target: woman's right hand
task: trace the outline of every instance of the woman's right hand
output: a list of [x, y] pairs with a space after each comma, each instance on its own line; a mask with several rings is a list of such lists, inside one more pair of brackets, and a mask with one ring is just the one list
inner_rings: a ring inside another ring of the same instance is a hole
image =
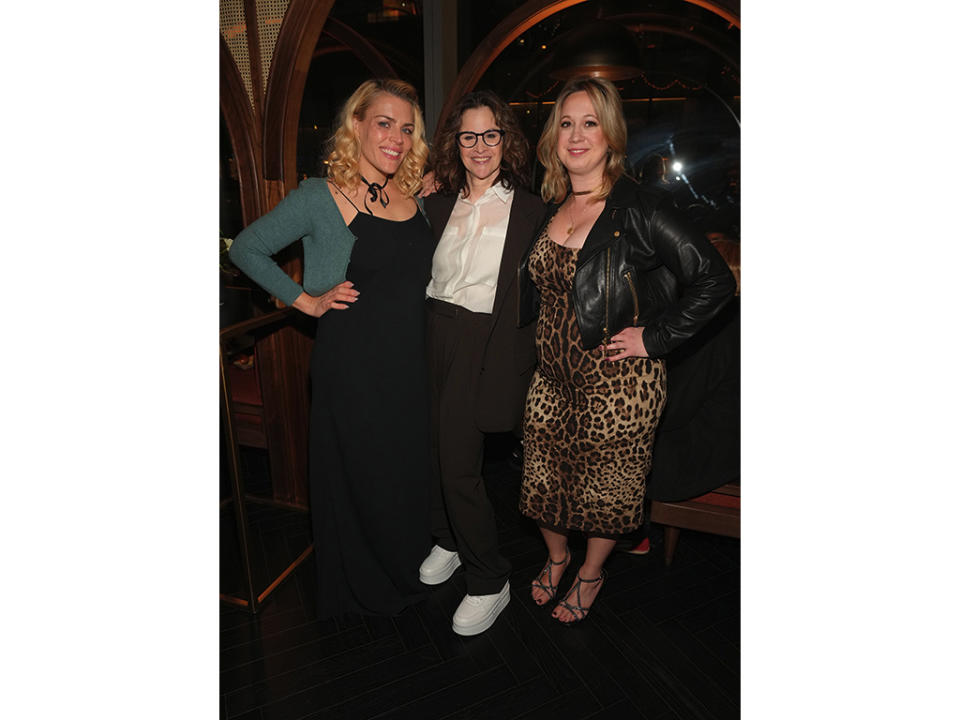
[[423, 183], [420, 191], [417, 196], [420, 198], [424, 198], [434, 193], [439, 189], [435, 181], [435, 174], [432, 169], [423, 176]]
[[360, 293], [352, 288], [354, 284], [350, 281], [344, 281], [319, 296], [312, 296], [303, 291], [293, 303], [293, 307], [308, 315], [319, 318], [331, 309], [341, 310], [350, 308], [348, 303], [355, 302]]

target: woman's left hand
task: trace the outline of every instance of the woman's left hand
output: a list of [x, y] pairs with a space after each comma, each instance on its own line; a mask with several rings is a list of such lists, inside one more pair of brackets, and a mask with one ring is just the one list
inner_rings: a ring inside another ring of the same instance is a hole
[[608, 361], [614, 361], [622, 359], [626, 357], [649, 357], [643, 342], [643, 333], [644, 327], [627, 327], [612, 337], [609, 344], [605, 345], [605, 352], [613, 351], [617, 353], [604, 358]]

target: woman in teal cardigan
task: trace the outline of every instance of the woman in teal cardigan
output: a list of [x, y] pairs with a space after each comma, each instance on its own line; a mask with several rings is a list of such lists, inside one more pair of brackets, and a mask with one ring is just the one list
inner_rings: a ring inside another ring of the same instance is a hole
[[[311, 505], [319, 580], [318, 613], [321, 618], [349, 613], [394, 615], [421, 597], [418, 566], [430, 547], [428, 487], [428, 409], [426, 385], [424, 290], [429, 279], [434, 239], [414, 197], [420, 186], [427, 153], [422, 116], [414, 87], [395, 79], [365, 81], [346, 102], [327, 157], [328, 177], [306, 179], [271, 211], [237, 235], [229, 256], [251, 278], [283, 302], [319, 320], [311, 361], [310, 470]], [[297, 284], [270, 257], [301, 238], [304, 250], [304, 285]]]

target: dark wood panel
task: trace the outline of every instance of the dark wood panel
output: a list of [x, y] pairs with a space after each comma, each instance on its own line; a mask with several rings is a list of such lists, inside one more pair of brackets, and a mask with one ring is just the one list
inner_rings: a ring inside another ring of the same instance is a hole
[[238, 68], [221, 34], [220, 39], [220, 106], [224, 116], [236, 160], [241, 200], [242, 221], [246, 226], [262, 214], [262, 193], [260, 164], [260, 126], [255, 117]]
[[300, 327], [285, 327], [259, 341], [257, 356], [264, 410], [264, 424], [269, 449], [270, 469], [274, 499], [306, 507], [309, 501], [308, 481], [309, 361], [313, 339]]

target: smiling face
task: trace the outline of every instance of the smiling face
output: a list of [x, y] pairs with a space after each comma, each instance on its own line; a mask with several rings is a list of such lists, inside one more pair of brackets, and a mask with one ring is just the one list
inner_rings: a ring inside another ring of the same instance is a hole
[[586, 181], [590, 181], [597, 186], [602, 178], [609, 147], [594, 106], [587, 93], [582, 90], [571, 94], [564, 101], [560, 110], [559, 130], [557, 136], [557, 155], [573, 180], [577, 178]]
[[[481, 193], [494, 184], [499, 173], [503, 150], [503, 141], [493, 147], [488, 146], [482, 137], [478, 137], [475, 145], [467, 149], [458, 144], [460, 159], [466, 172], [466, 179], [471, 189], [471, 196], [476, 192]], [[468, 109], [463, 112], [458, 132], [472, 132], [480, 135], [488, 130], [501, 130], [490, 107], [483, 106]]]
[[412, 146], [414, 129], [414, 115], [410, 102], [387, 93], [380, 92], [374, 97], [367, 109], [363, 118], [353, 118], [353, 130], [360, 143], [360, 153], [359, 164], [361, 174], [372, 182], [385, 182], [385, 177], [395, 174]]

